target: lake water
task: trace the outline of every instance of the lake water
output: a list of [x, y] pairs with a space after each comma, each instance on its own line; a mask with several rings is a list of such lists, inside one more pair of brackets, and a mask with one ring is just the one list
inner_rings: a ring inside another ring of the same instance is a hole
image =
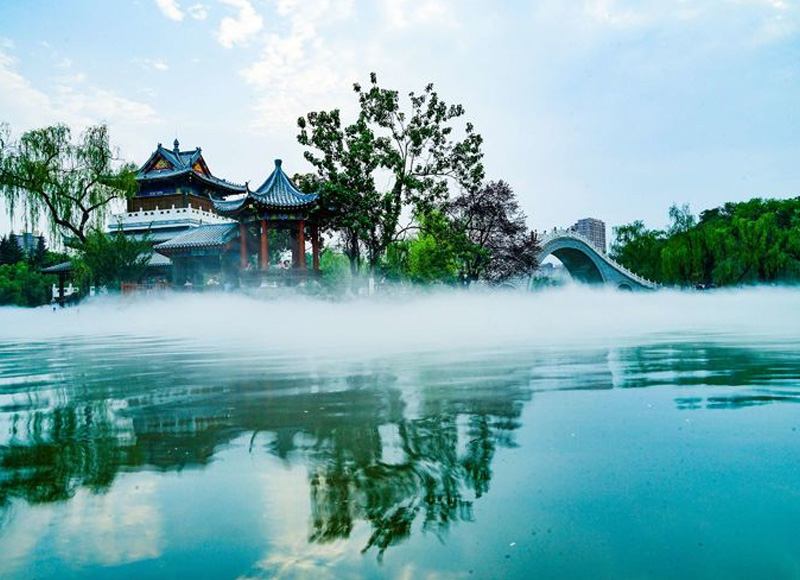
[[575, 289], [535, 295], [435, 295], [415, 299], [330, 304], [298, 299], [263, 302], [233, 297], [98, 302], [65, 311], [0, 309], [0, 578], [17, 578], [609, 578], [800, 578], [800, 387], [800, 292], [776, 289], [704, 294], [626, 294]]

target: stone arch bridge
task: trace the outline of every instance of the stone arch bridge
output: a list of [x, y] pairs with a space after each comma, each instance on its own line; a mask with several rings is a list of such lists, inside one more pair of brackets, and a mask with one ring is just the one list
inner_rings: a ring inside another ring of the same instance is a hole
[[595, 284], [607, 284], [623, 290], [653, 290], [658, 288], [658, 284], [644, 278], [627, 269], [596, 249], [594, 245], [584, 236], [572, 230], [555, 230], [544, 235], [540, 241], [542, 247], [539, 257], [540, 263], [551, 254], [562, 262], [567, 270], [573, 278], [586, 283]]

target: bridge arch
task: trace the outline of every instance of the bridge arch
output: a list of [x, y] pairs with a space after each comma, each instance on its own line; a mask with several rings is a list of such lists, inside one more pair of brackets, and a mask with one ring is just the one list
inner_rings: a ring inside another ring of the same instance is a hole
[[657, 284], [643, 278], [628, 270], [597, 250], [593, 244], [583, 236], [571, 230], [557, 230], [541, 239], [542, 248], [539, 257], [540, 264], [545, 258], [552, 255], [562, 262], [567, 270], [574, 279], [591, 284], [609, 284], [621, 290], [632, 290], [653, 289], [657, 288]]

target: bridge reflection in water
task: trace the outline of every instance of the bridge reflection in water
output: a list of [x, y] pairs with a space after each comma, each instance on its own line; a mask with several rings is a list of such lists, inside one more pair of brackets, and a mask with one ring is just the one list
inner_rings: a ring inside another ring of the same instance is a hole
[[607, 284], [623, 290], [653, 290], [658, 288], [658, 284], [636, 274], [597, 250], [590, 240], [573, 230], [556, 230], [543, 236], [541, 240], [542, 249], [539, 256], [540, 263], [546, 258], [551, 255], [560, 260], [573, 278], [582, 282], [592, 284]]

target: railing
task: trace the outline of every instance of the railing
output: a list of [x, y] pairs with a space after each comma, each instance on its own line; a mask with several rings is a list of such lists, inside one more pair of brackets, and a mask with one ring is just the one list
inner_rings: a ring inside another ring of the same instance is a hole
[[158, 282], [154, 283], [120, 283], [120, 291], [122, 295], [133, 294], [148, 294], [164, 292], [168, 291], [171, 287], [167, 282]]
[[299, 283], [314, 280], [321, 278], [321, 271], [310, 269], [302, 270], [297, 268], [285, 269], [273, 268], [266, 271], [255, 270], [251, 271], [245, 271], [240, 273], [241, 286], [250, 288], [259, 287], [270, 287], [282, 285], [295, 285]]
[[171, 208], [163, 209], [157, 207], [152, 210], [148, 210], [140, 209], [139, 211], [118, 213], [114, 215], [114, 219], [111, 224], [112, 228], [119, 224], [123, 226], [133, 223], [147, 221], [154, 222], [178, 219], [195, 218], [202, 222], [215, 224], [232, 223], [232, 220], [225, 218], [214, 213], [197, 207], [193, 207], [190, 203], [189, 206], [184, 208], [176, 208], [173, 204]]
[[597, 250], [592, 241], [578, 232], [570, 229], [554, 229], [553, 231], [544, 233], [539, 239], [542, 249], [548, 243], [557, 239], [567, 238], [571, 238], [584, 243], [591, 247], [600, 258], [609, 265], [616, 269], [643, 286], [648, 287], [656, 288], [660, 286], [658, 283], [645, 278], [633, 272], [617, 262], [605, 254]]

